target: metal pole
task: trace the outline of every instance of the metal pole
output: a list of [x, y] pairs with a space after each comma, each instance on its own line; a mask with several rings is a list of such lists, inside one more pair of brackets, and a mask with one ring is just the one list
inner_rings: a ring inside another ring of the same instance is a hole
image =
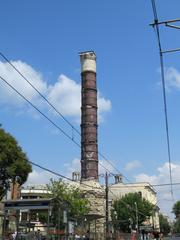
[[17, 232], [16, 239], [18, 240], [19, 238], [19, 216], [20, 210], [16, 210], [16, 226]]
[[3, 240], [5, 240], [6, 230], [6, 223], [7, 211], [5, 209], [4, 216], [3, 229]]
[[57, 232], [58, 236], [58, 240], [60, 239], [60, 206], [59, 204], [58, 211], [58, 231]]
[[180, 51], [180, 48], [176, 48], [178, 49], [165, 50], [160, 52], [164, 54], [165, 53], [169, 53], [176, 52]]
[[105, 189], [106, 195], [106, 239], [108, 239], [109, 235], [109, 213], [108, 198], [108, 175], [107, 171], [105, 175], [105, 179], [106, 191]]
[[96, 240], [96, 233], [97, 235], [96, 230], [97, 232], [96, 225], [96, 218], [95, 221], [95, 240]]
[[166, 24], [170, 23], [179, 22], [180, 20], [180, 19], [171, 19], [173, 20], [168, 20], [160, 22], [156, 21], [156, 22], [150, 24], [150, 26], [153, 26], [162, 24]]
[[138, 232], [138, 227], [139, 229], [138, 222], [138, 214], [137, 203], [135, 201], [135, 205], [136, 217], [136, 222], [137, 234]]
[[48, 207], [48, 216], [47, 229], [47, 239], [50, 239], [49, 235], [50, 233], [49, 225], [51, 224], [49, 224], [50, 220], [50, 204]]

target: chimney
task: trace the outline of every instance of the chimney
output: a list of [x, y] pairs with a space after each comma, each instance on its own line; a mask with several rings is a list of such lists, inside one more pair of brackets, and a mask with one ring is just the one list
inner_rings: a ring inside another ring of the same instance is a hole
[[77, 182], [80, 181], [80, 172], [77, 172], [75, 170], [72, 174], [72, 180]]
[[123, 183], [123, 178], [122, 174], [117, 174], [113, 177], [115, 177], [115, 184], [119, 183]]
[[80, 53], [81, 69], [81, 76], [82, 84], [81, 99], [82, 103], [81, 110], [81, 179], [98, 179], [98, 156], [97, 133], [97, 98], [96, 75], [96, 54], [92, 51], [89, 51]]

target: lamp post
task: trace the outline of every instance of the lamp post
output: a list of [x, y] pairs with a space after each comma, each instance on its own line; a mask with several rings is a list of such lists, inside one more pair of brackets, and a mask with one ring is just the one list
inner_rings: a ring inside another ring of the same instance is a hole
[[129, 218], [129, 227], [132, 234], [132, 227], [133, 223], [132, 218]]
[[108, 180], [110, 176], [115, 176], [112, 173], [108, 174], [107, 172], [104, 174], [100, 174], [99, 177], [102, 176], [100, 177], [105, 177], [105, 200], [106, 204], [105, 207], [106, 205], [105, 214], [105, 229], [106, 239], [109, 239], [110, 228], [109, 227], [109, 185]]
[[113, 213], [115, 221], [114, 228], [115, 237], [116, 239], [116, 235], [117, 223], [117, 211], [115, 209]]
[[136, 220], [136, 228], [138, 234], [138, 227], [139, 229], [138, 222], [138, 213], [137, 202], [135, 202], [135, 206]]

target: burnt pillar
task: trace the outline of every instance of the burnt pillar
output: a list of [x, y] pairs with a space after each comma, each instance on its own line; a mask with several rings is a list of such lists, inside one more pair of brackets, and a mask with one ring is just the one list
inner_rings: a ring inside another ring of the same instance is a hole
[[93, 51], [84, 52], [80, 53], [81, 69], [81, 76], [82, 84], [81, 99], [82, 103], [81, 110], [81, 179], [98, 179], [98, 156], [97, 133], [97, 98], [96, 75], [96, 56]]

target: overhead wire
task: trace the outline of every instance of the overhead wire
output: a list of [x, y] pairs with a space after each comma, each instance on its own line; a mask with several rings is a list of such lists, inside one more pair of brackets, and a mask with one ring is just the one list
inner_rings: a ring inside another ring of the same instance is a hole
[[9, 65], [22, 77], [34, 90], [42, 97], [44, 101], [46, 101], [47, 104], [52, 107], [55, 112], [69, 125], [70, 125], [72, 129], [78, 133], [80, 136], [80, 132], [70, 123], [70, 120], [69, 122], [60, 111], [46, 98], [44, 94], [43, 94], [29, 81], [27, 77], [25, 77], [25, 75], [21, 73], [17, 67], [13, 64], [12, 63], [1, 51], [0, 53], [1, 57], [5, 59], [3, 60], [6, 60]]
[[[71, 182], [75, 183], [75, 181], [74, 181], [70, 178], [54, 171], [42, 166], [43, 165], [40, 165], [29, 160], [28, 161], [28, 162], [37, 167], [48, 172], [52, 173], [52, 174], [62, 178], [63, 179], [65, 179]], [[134, 208], [125, 202], [123, 199], [119, 198], [118, 197], [113, 191], [109, 189], [109, 188], [108, 186], [108, 191], [111, 192], [111, 193], [115, 198], [116, 199], [120, 200], [127, 208], [131, 210], [136, 211], [143, 216], [146, 217], [143, 213], [134, 207]], [[93, 186], [86, 184], [88, 183], [82, 182], [81, 183], [81, 184], [87, 187], [88, 187], [92, 188], [92, 187]], [[156, 186], [165, 186], [170, 184], [158, 184], [154, 185], [151, 185], [155, 187]], [[180, 183], [172, 183], [175, 185], [180, 185]], [[135, 185], [135, 187], [140, 187], [137, 185]], [[93, 187], [94, 188], [92, 189], [96, 189], [96, 187]], [[154, 204], [157, 206], [157, 203]], [[163, 200], [167, 200], [167, 201], [169, 200], [165, 199]], [[127, 185], [126, 187], [128, 187]], [[98, 187], [97, 189], [99, 189]]]
[[[28, 162], [37, 167], [41, 169], [51, 173], [57, 176], [67, 180], [71, 182], [76, 182], [74, 181], [70, 178], [54, 171], [49, 169], [45, 167], [43, 167], [43, 166], [33, 162], [33, 161], [28, 160]], [[122, 199], [118, 199], [121, 201], [129, 208], [134, 211], [136, 211], [136, 209], [129, 205], [124, 201]], [[86, 183], [81, 181], [81, 184], [87, 187], [88, 187], [92, 188], [92, 186]], [[116, 198], [116, 200], [118, 196], [116, 195], [108, 188], [108, 192], [109, 190]], [[138, 210], [137, 210], [139, 214], [144, 215], [146, 217], [143, 213]], [[95, 189], [97, 188], [93, 186], [93, 190], [94, 189]], [[98, 187], [97, 189], [99, 189]]]
[[[3, 81], [12, 89], [21, 97], [28, 103], [46, 119], [55, 127], [62, 133], [77, 146], [80, 148], [81, 148], [81, 145], [76, 141], [60, 127], [45, 114], [37, 107], [29, 100], [14, 87], [4, 78], [1, 76], [0, 75], [0, 79]], [[110, 173], [111, 173], [103, 164], [99, 163], [104, 169]]]
[[[75, 141], [70, 138], [68, 134], [64, 132], [61, 128], [50, 119], [41, 111], [25, 97], [15, 88], [9, 83], [1, 76], [0, 75], [1, 80], [2, 80], [10, 87], [19, 95], [26, 101], [34, 108], [43, 116], [49, 121], [56, 127], [67, 137], [72, 141], [77, 144], [78, 147], [80, 145], [75, 142]], [[70, 178], [66, 176], [49, 169], [50, 168], [43, 167], [43, 166], [36, 163], [32, 161], [28, 160], [28, 162], [34, 166], [35, 166], [50, 173], [67, 180], [72, 182], [76, 182]], [[133, 206], [129, 206], [127, 203], [120, 199], [126, 206], [132, 210], [137, 211], [131, 207]], [[81, 184], [88, 187], [92, 187], [91, 185], [89, 185], [83, 182], [81, 182]], [[145, 216], [145, 215], [138, 210], [138, 213]], [[117, 197], [111, 190], [109, 190], [113, 195]], [[93, 187], [94, 188], [96, 188], [97, 187]]]
[[81, 147], [79, 143], [78, 143], [73, 139], [60, 127], [55, 123], [46, 115], [37, 107], [29, 100], [14, 87], [4, 78], [1, 76], [0, 75], [0, 79], [3, 81], [12, 89], [21, 97], [28, 103], [37, 111], [45, 118], [60, 131], [69, 139], [73, 142], [79, 147]]
[[[141, 188], [144, 186], [140, 185], [137, 184], [146, 184], [146, 182], [137, 182], [135, 183], [130, 183], [121, 185], [121, 187], [119, 184], [118, 188], [133, 188], [131, 187]], [[154, 188], [158, 187], [162, 187], [171, 186], [171, 183], [154, 184], [150, 184], [149, 182], [149, 186], [147, 182], [147, 185], [143, 185], [146, 187], [154, 187]], [[174, 182], [176, 183], [172, 183], [172, 185], [177, 186], [175, 185], [180, 185], [180, 182]], [[113, 185], [112, 183], [111, 187]]]
[[[6, 79], [1, 76], [0, 75], [0, 79], [5, 83], [12, 89], [21, 97], [27, 102], [35, 109], [44, 117], [52, 124], [57, 128], [67, 137], [72, 141], [79, 147], [82, 147], [76, 142], [65, 132], [55, 123], [40, 110], [30, 101], [14, 87], [7, 81], [6, 80]], [[54, 171], [49, 169], [49, 168], [44, 167], [32, 161], [28, 160], [28, 162], [34, 166], [35, 166], [50, 173], [67, 180], [72, 182], [76, 182], [70, 178]], [[92, 186], [87, 184], [88, 183], [81, 182], [81, 184], [87, 187], [88, 187], [92, 188], [93, 187]], [[98, 189], [100, 188], [94, 187], [93, 188], [93, 189]], [[107, 170], [109, 171], [108, 168]], [[132, 210], [132, 207], [131, 208]]]
[[171, 150], [170, 145], [169, 128], [168, 118], [167, 107], [167, 102], [166, 91], [165, 80], [164, 65], [162, 49], [161, 44], [160, 33], [158, 23], [158, 17], [156, 7], [155, 0], [151, 0], [153, 12], [154, 18], [154, 24], [153, 26], [155, 30], [157, 38], [159, 51], [160, 59], [161, 75], [163, 94], [164, 112], [165, 116], [165, 120], [166, 136], [167, 146], [168, 156], [169, 170], [170, 186], [170, 190], [172, 199], [174, 199], [173, 194], [172, 179], [172, 175], [171, 158]]
[[[18, 73], [35, 91], [43, 98], [50, 107], [52, 107], [55, 112], [72, 128], [72, 136], [71, 140], [74, 140], [75, 136], [74, 135], [74, 131], [80, 135], [81, 135], [80, 131], [72, 124], [70, 122], [51, 102], [47, 99], [45, 95], [40, 92], [32, 83], [28, 79], [12, 62], [1, 52], [0, 51], [0, 56]], [[115, 167], [113, 163], [106, 158], [102, 153], [98, 151], [98, 155], [100, 156], [107, 162], [119, 173], [129, 182], [131, 181], [125, 176]], [[111, 172], [102, 164], [99, 160], [99, 165], [101, 165], [106, 171]], [[75, 140], [74, 142], [76, 142]]]
[[[40, 95], [64, 120], [66, 122], [72, 127], [72, 130], [76, 131], [79, 135], [80, 133], [61, 113], [60, 113], [44, 95], [40, 92], [38, 90], [30, 81], [26, 78], [24, 76], [5, 56], [0, 53], [0, 55], [4, 57], [19, 74], [37, 91]], [[0, 76], [1, 79], [15, 91], [34, 108], [43, 116], [49, 121], [57, 128], [67, 137], [72, 141], [79, 147], [81, 146], [72, 138], [61, 128], [48, 117], [33, 104], [27, 99], [10, 84], [3, 78]], [[166, 122], [167, 140], [168, 144], [168, 148], [169, 162], [171, 159], [170, 148], [169, 137], [168, 122], [167, 113], [166, 94], [164, 93], [165, 87], [164, 74], [163, 77], [163, 92], [165, 108]], [[40, 168], [58, 176], [66, 179], [70, 181], [72, 181], [72, 179], [48, 169], [37, 164], [31, 161], [29, 161], [31, 164], [37, 167], [41, 167]], [[179, 185], [180, 183], [172, 183], [172, 175], [171, 170], [170, 171], [170, 175], [171, 183], [169, 184], [161, 184], [151, 185], [154, 186], [163, 186], [174, 185]], [[119, 172], [115, 166], [108, 160], [104, 156], [104, 155], [99, 152], [97, 153], [113, 166], [114, 169]], [[161, 61], [161, 68], [165, 69], [164, 68], [163, 63], [163, 58]], [[160, 52], [162, 56], [162, 51], [160, 41], [159, 42], [160, 46]], [[173, 196], [173, 192], [171, 188], [171, 192]], [[160, 39], [160, 37], [158, 35], [159, 41]], [[101, 163], [100, 165], [104, 167]], [[171, 164], [170, 165], [170, 169], [171, 169]], [[107, 169], [106, 169], [106, 170], [110, 171]]]

